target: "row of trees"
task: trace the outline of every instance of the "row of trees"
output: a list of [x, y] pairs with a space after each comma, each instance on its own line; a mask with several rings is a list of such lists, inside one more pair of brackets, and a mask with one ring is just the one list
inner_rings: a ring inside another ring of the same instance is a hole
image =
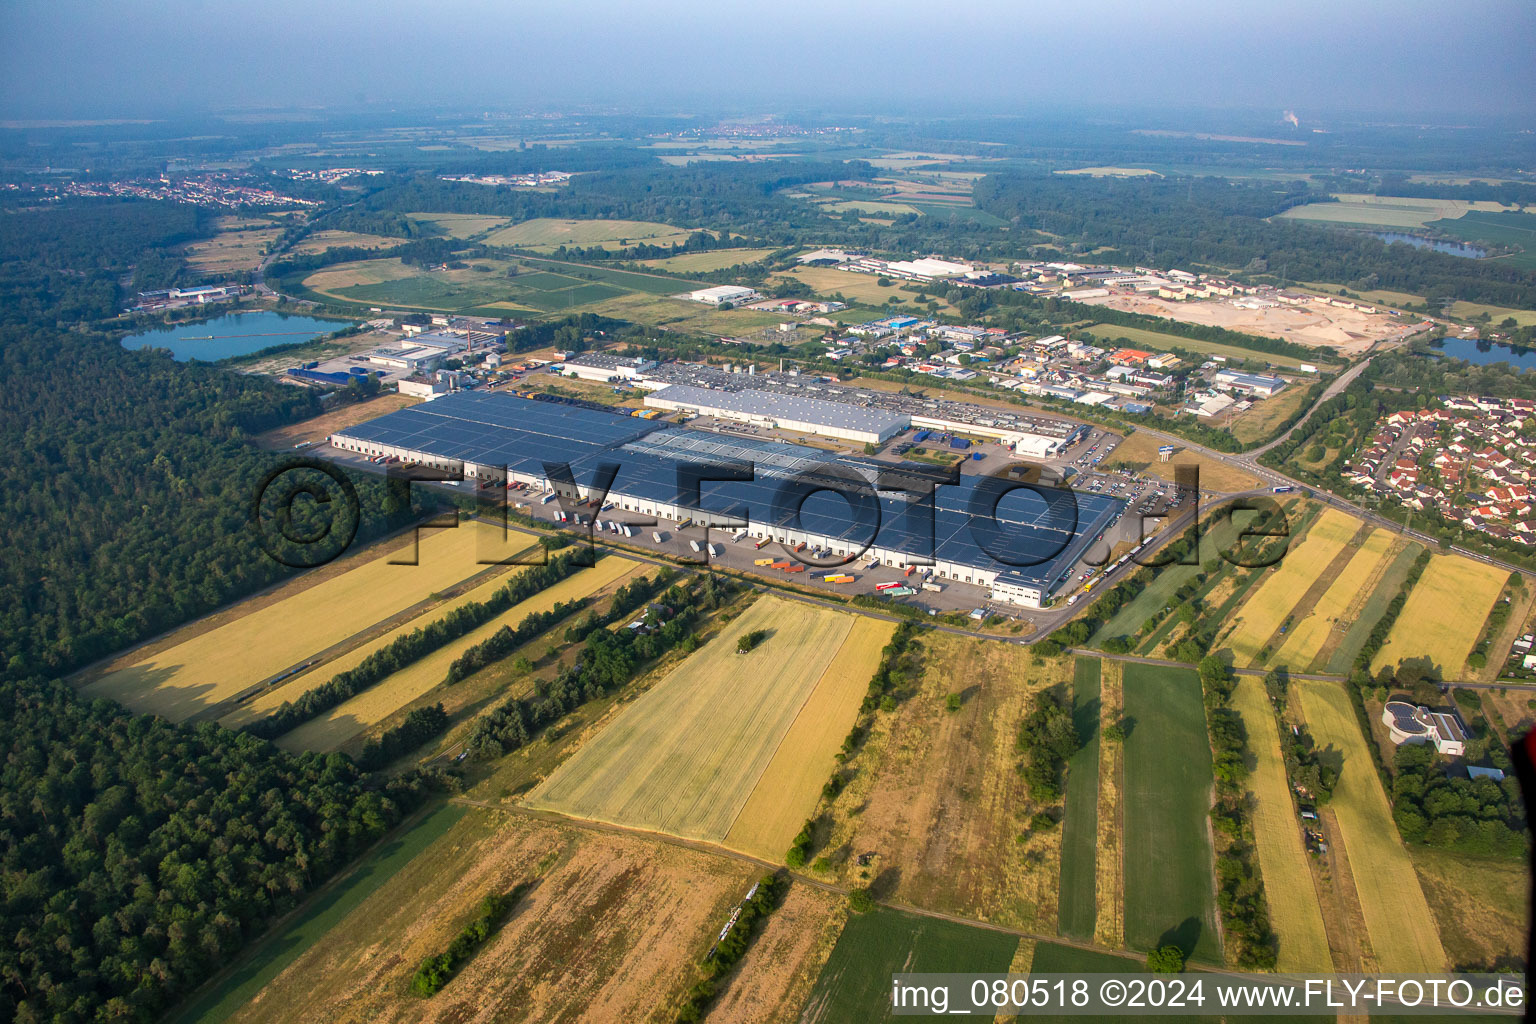
[[674, 648], [697, 642], [691, 630], [703, 614], [721, 604], [737, 585], [728, 579], [714, 574], [702, 574], [687, 585], [672, 585], [661, 599], [671, 613], [665, 622], [648, 631], [592, 628], [585, 632], [585, 645], [575, 663], [561, 670], [554, 679], [540, 682], [534, 695], [512, 698], [474, 721], [464, 743], [470, 758], [489, 761], [521, 747], [541, 729], [561, 719], [576, 707], [614, 691], [632, 678], [642, 666]]
[[334, 675], [330, 680], [283, 704], [271, 714], [248, 725], [245, 731], [271, 740], [337, 706], [381, 680], [428, 655], [582, 568], [585, 551], [568, 551], [543, 565], [524, 569], [482, 602], [469, 602], [452, 609], [440, 619], [402, 635], [365, 658], [357, 665]]
[[1029, 714], [1021, 722], [1016, 740], [1016, 750], [1021, 756], [1019, 770], [1028, 787], [1031, 798], [1039, 804], [1053, 804], [1061, 798], [1061, 777], [1066, 761], [1080, 749], [1081, 741], [1073, 721], [1072, 709], [1065, 700], [1052, 691], [1046, 690], [1035, 695]]

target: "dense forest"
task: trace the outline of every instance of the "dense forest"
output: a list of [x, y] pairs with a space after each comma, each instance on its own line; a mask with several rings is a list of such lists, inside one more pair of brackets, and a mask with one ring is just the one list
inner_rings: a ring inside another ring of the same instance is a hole
[[[52, 678], [295, 574], [265, 553], [249, 519], [254, 487], [278, 459], [249, 445], [251, 435], [319, 412], [314, 395], [267, 379], [122, 348], [114, 335], [58, 330], [56, 322], [110, 315], [116, 308], [119, 276], [152, 245], [180, 240], [203, 224], [198, 211], [150, 204], [115, 204], [7, 215], [0, 268], [5, 312], [0, 328], [0, 430], [9, 454], [0, 473], [9, 541], [0, 577], [0, 633], [6, 640], [0, 694], [7, 711], [0, 719], [0, 858], [5, 886], [0, 954], [0, 1020], [150, 1020], [221, 966], [253, 935], [390, 827], [421, 796], [417, 782], [378, 791], [346, 758], [293, 757], [265, 742], [210, 725], [187, 728], [80, 697]], [[359, 479], [361, 537], [389, 527], [382, 488]]]
[[193, 729], [130, 713], [107, 701], [82, 702], [67, 685], [33, 680], [0, 683], [0, 748], [7, 755], [0, 776], [0, 856], [5, 898], [0, 905], [0, 1019], [23, 1021], [149, 1020], [227, 962], [258, 930], [379, 837], [425, 794], [422, 781], [412, 778], [373, 792], [344, 756], [288, 755], [263, 742], [207, 724]]
[[1242, 183], [1220, 178], [1140, 177], [1125, 179], [1004, 173], [978, 180], [974, 193], [977, 206], [1016, 225], [1116, 249], [1112, 260], [1164, 268], [1210, 266], [1265, 280], [1338, 282], [1357, 290], [1388, 289], [1422, 295], [1432, 303], [1445, 297], [1521, 308], [1536, 305], [1536, 273], [1505, 264], [1460, 258], [1402, 244], [1391, 245], [1364, 235], [1268, 218], [1319, 197], [1304, 184]]

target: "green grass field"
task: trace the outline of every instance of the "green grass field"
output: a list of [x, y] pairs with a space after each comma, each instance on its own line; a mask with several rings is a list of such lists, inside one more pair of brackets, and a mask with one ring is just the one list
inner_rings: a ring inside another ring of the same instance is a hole
[[313, 944], [319, 940], [397, 872], [457, 823], [468, 812], [466, 807], [444, 803], [407, 831], [383, 845], [347, 876], [329, 888], [280, 931], [256, 943], [226, 976], [173, 1019], [173, 1024], [214, 1024], [228, 1019]]
[[1118, 339], [1125, 338], [1129, 344], [1159, 351], [1175, 348], [1207, 354], [1222, 355], [1236, 359], [1260, 361], [1291, 369], [1297, 369], [1302, 361], [1325, 365], [1326, 357], [1321, 355], [1306, 360], [1190, 338], [1170, 333], [1104, 323], [1093, 325], [1086, 329], [1101, 343], [1116, 343]]
[[641, 261], [643, 265], [680, 273], [703, 273], [755, 262], [777, 251], [772, 248], [719, 249], [687, 253], [676, 256]]
[[640, 243], [663, 245], [685, 242], [692, 230], [655, 222], [595, 219], [573, 220], [550, 218], [536, 218], [501, 228], [483, 239], [487, 245], [531, 247], [547, 251], [563, 245], [617, 249]]
[[1208, 830], [1212, 775], [1200, 681], [1193, 670], [1129, 663], [1124, 666], [1124, 703], [1130, 726], [1125, 743], [1125, 917], [1127, 946], [1145, 950], [1172, 942], [1194, 958], [1219, 964], [1223, 958], [1215, 918], [1212, 850]]
[[594, 266], [538, 257], [519, 257], [519, 262], [531, 267], [611, 285], [624, 291], [639, 292], [655, 295], [669, 295], [692, 290], [706, 285], [673, 278]]
[[1536, 268], [1536, 214], [1516, 212], [1472, 211], [1459, 218], [1433, 221], [1426, 225], [1441, 233], [1468, 241], [1518, 246], [1522, 248], [1522, 252], [1500, 257], [1492, 257], [1499, 263], [1530, 269]]
[[1073, 689], [1073, 721], [1084, 746], [1069, 760], [1065, 799], [1061, 853], [1061, 873], [1058, 929], [1062, 935], [1084, 941], [1092, 940], [1096, 922], [1096, 861], [1099, 776], [1100, 661], [1096, 658], [1077, 657]]
[[1152, 582], [1139, 594], [1124, 606], [1096, 632], [1089, 642], [1096, 645], [1113, 636], [1136, 636], [1145, 621], [1172, 601], [1172, 594], [1201, 571], [1201, 564], [1217, 557], [1220, 550], [1229, 549], [1251, 515], [1235, 518], [1222, 515], [1216, 518], [1216, 525], [1212, 527], [1210, 517], [1202, 525], [1198, 564], [1190, 565], [1175, 564], [1154, 569]]
[[871, 913], [851, 915], [818, 978], [800, 1020], [810, 1024], [842, 1024], [855, 1021], [865, 1024], [888, 1020], [931, 1020], [940, 1018], [891, 1014], [891, 975], [898, 972], [944, 973], [955, 972], [1007, 973], [1020, 940], [1013, 935], [879, 907]]

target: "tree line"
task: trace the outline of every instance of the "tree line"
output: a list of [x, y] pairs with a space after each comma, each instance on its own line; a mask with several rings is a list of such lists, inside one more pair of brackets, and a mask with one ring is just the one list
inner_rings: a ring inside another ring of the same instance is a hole
[[362, 660], [358, 665], [336, 674], [325, 683], [280, 706], [269, 715], [246, 726], [244, 731], [271, 740], [335, 707], [383, 679], [412, 664], [582, 568], [585, 551], [570, 551], [551, 559], [544, 565], [525, 568], [483, 602], [468, 602], [449, 611], [443, 617], [400, 636]]

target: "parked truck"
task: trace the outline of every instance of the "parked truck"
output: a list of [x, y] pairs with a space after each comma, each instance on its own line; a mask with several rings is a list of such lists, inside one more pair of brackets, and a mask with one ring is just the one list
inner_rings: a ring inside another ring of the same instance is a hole
[[756, 550], [760, 550], [771, 542], [771, 538], [765, 537], [756, 542], [754, 546]]
[[692, 550], [697, 553], [701, 553], [704, 549], [698, 540], [692, 540], [689, 542]]
[[548, 492], [541, 497], [540, 502], [547, 505], [550, 502], [555, 500], [557, 496], [554, 492]]
[[652, 536], [655, 543], [661, 544], [664, 540], [664, 537], [662, 533], [658, 532], [653, 532]]
[[944, 588], [942, 585], [928, 581], [924, 581], [921, 585], [921, 590], [932, 592], [942, 592]]

